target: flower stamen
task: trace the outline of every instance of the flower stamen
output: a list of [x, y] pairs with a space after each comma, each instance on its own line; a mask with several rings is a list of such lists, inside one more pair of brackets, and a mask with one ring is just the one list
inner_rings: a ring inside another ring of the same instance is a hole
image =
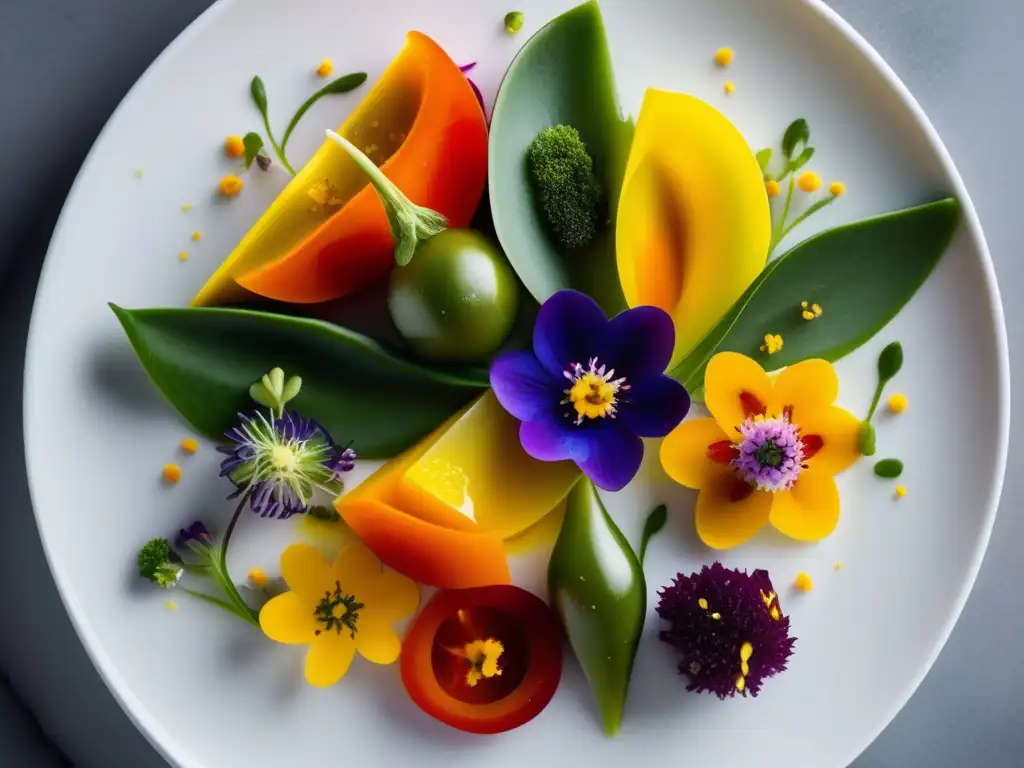
[[493, 678], [502, 674], [502, 670], [498, 665], [498, 661], [504, 650], [503, 644], [499, 641], [492, 638], [484, 640], [477, 640], [467, 643], [464, 648], [465, 657], [469, 666], [465, 678], [466, 684], [470, 687], [474, 687], [483, 679]]
[[[598, 366], [598, 358], [594, 357], [588, 361], [588, 368], [579, 363], [573, 363], [563, 372], [563, 376], [570, 382], [571, 387], [562, 391], [566, 396], [559, 405], [572, 405], [575, 412], [575, 425], [581, 425], [585, 419], [608, 418], [615, 418], [619, 401], [620, 392], [630, 389], [625, 377], [614, 378], [615, 370], [603, 365]], [[574, 414], [570, 411], [564, 415], [570, 419]]]
[[737, 429], [741, 436], [738, 446], [738, 454], [731, 462], [749, 484], [758, 490], [772, 492], [791, 489], [803, 468], [804, 448], [797, 427], [784, 416], [773, 418], [747, 418]]
[[317, 621], [325, 626], [324, 630], [316, 629], [315, 634], [334, 629], [340, 635], [344, 627], [354, 639], [357, 629], [358, 611], [366, 606], [357, 601], [354, 595], [342, 593], [340, 582], [335, 581], [335, 590], [325, 592], [324, 596], [317, 605], [314, 611], [314, 616]]

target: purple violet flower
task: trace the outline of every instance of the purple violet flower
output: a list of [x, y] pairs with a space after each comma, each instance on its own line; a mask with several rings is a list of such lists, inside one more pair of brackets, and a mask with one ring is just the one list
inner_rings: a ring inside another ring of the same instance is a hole
[[175, 540], [175, 548], [182, 549], [189, 546], [190, 542], [196, 542], [203, 545], [209, 546], [212, 539], [207, 529], [202, 521], [197, 520], [180, 530]]
[[644, 306], [626, 310], [609, 320], [593, 299], [574, 290], [557, 291], [541, 307], [534, 326], [533, 350], [501, 353], [492, 363], [489, 380], [501, 405], [520, 422], [520, 440], [526, 453], [541, 461], [573, 460], [600, 489], [619, 491], [637, 474], [643, 456], [643, 437], [662, 437], [678, 425], [689, 410], [690, 398], [681, 383], [662, 374], [671, 359], [674, 343], [674, 328], [671, 318], [660, 308]]
[[216, 449], [227, 456], [221, 463], [221, 476], [229, 478], [237, 488], [229, 499], [248, 492], [250, 509], [262, 517], [283, 519], [307, 511], [316, 488], [335, 495], [339, 494], [343, 485], [340, 475], [353, 469], [356, 455], [352, 448], [339, 449], [325, 429], [314, 420], [303, 417], [294, 411], [283, 411], [280, 417], [268, 419], [261, 411], [249, 416], [239, 414], [240, 424], [224, 433], [233, 443]]
[[765, 680], [785, 670], [796, 639], [789, 636], [790, 620], [783, 614], [767, 571], [755, 570], [751, 575], [744, 571], [727, 569], [717, 562], [689, 576], [678, 574], [672, 584], [661, 589], [657, 612], [670, 626], [659, 634], [661, 639], [675, 648], [681, 656], [679, 672], [689, 678], [688, 691], [713, 693], [722, 700], [738, 694], [756, 696]]

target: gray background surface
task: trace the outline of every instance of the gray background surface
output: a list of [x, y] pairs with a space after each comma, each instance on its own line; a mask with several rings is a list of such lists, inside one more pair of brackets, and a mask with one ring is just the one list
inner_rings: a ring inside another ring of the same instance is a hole
[[[0, 718], [0, 766], [44, 766], [68, 764], [44, 742], [43, 732], [77, 765], [102, 768], [155, 768], [164, 764], [123, 714], [90, 664], [63, 610], [42, 554], [25, 484], [20, 411], [24, 344], [35, 285], [52, 228], [77, 169], [111, 111], [150, 62], [211, 0], [0, 0], [0, 361], [0, 398], [8, 414], [0, 443], [2, 550], [0, 564]], [[1024, 1], [1007, 0], [829, 0], [879, 50], [922, 103], [956, 161], [981, 216], [999, 275], [1013, 355], [1024, 336], [1024, 308], [1015, 301], [1024, 273], [1019, 251], [1024, 163], [1020, 147], [1024, 132], [1024, 71], [1020, 43], [1024, 35]], [[1024, 521], [1018, 511], [1024, 499], [1024, 479], [1014, 458], [1024, 439], [1015, 431], [1003, 500], [991, 546], [974, 592], [944, 652], [912, 701], [856, 764], [856, 768], [994, 766], [1024, 766], [1024, 658], [1019, 651], [1024, 633], [1024, 562], [1018, 546], [1024, 539]], [[60, 468], [80, 447], [63, 445], [55, 433], [53, 482], [61, 482]], [[1024, 393], [1024, 364], [1014, 355], [1012, 369], [1015, 393]], [[951, 439], [949, 472], [968, 457], [956, 456], [955, 434]], [[785, 751], [786, 744], [768, 743], [765, 749]], [[842, 694], [842, 681], [831, 681], [837, 696]], [[509, 9], [496, 3], [496, 14]]]

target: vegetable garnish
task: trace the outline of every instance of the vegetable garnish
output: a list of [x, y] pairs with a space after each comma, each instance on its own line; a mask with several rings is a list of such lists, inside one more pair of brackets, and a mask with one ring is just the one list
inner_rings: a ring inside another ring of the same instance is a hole
[[773, 379], [752, 359], [732, 352], [716, 354], [706, 369], [705, 398], [712, 417], [688, 421], [676, 428], [662, 443], [661, 458], [664, 469], [674, 480], [687, 487], [699, 489], [695, 518], [697, 531], [703, 542], [714, 549], [728, 549], [748, 541], [768, 522], [781, 532], [798, 540], [817, 541], [831, 534], [839, 521], [840, 497], [833, 477], [854, 463], [860, 455], [858, 448], [859, 419], [833, 403], [838, 395], [839, 380], [831, 364], [822, 360], [808, 360], [789, 367]]
[[331, 565], [316, 548], [305, 544], [292, 545], [281, 554], [281, 574], [291, 590], [270, 599], [259, 612], [259, 625], [269, 638], [281, 643], [310, 645], [305, 664], [305, 678], [310, 685], [321, 687], [333, 685], [345, 675], [357, 651], [367, 660], [377, 664], [392, 664], [398, 659], [401, 643], [391, 624], [412, 615], [419, 603], [419, 591], [415, 583], [398, 573], [383, 570], [380, 563], [360, 541], [346, 546]]
[[395, 261], [401, 267], [411, 262], [418, 243], [444, 231], [448, 224], [447, 219], [437, 211], [417, 205], [408, 199], [400, 189], [381, 172], [377, 165], [349, 141], [328, 128], [325, 135], [347, 152], [367, 176], [378, 195], [387, 215], [392, 234], [395, 239]]
[[532, 720], [548, 705], [560, 682], [562, 667], [562, 640], [559, 626], [546, 604], [534, 595], [516, 586], [488, 586], [473, 589], [440, 591], [414, 620], [403, 643], [400, 664], [403, 684], [412, 701], [428, 715], [452, 727], [472, 733], [491, 734], [509, 731]]
[[565, 248], [574, 249], [584, 246], [594, 238], [601, 215], [600, 207], [603, 201], [603, 192], [593, 169], [593, 161], [577, 130], [569, 125], [557, 125], [540, 131], [531, 144], [528, 153], [531, 175], [539, 202], [555, 239]]
[[343, 94], [351, 91], [362, 85], [367, 80], [367, 74], [362, 72], [348, 74], [338, 78], [329, 83], [308, 98], [299, 108], [291, 119], [281, 140], [281, 152], [285, 151], [289, 139], [300, 120], [315, 103], [325, 96], [333, 94]]
[[504, 29], [508, 34], [513, 35], [519, 32], [523, 28], [525, 20], [525, 13], [518, 11], [511, 11], [505, 15], [503, 22]]
[[878, 461], [874, 467], [874, 473], [879, 477], [887, 479], [894, 479], [899, 477], [903, 471], [903, 463], [900, 459], [891, 458]]
[[646, 583], [641, 565], [629, 544], [604, 507], [592, 482], [584, 477], [571, 491], [567, 500], [565, 517], [549, 563], [548, 574], [549, 597], [553, 608], [560, 618], [568, 640], [584, 671], [597, 703], [605, 733], [614, 737], [619, 731], [635, 656], [645, 620], [647, 601]]
[[744, 571], [727, 569], [717, 562], [689, 576], [678, 574], [670, 585], [659, 590], [658, 615], [670, 624], [659, 636], [680, 654], [679, 673], [689, 678], [688, 691], [713, 693], [723, 700], [737, 694], [757, 696], [765, 680], [785, 670], [796, 639], [789, 636], [790, 619], [783, 614], [767, 570], [755, 570], [751, 575]]
[[218, 190], [222, 197], [232, 197], [238, 195], [241, 191], [244, 185], [243, 181], [238, 175], [231, 174], [223, 177], [218, 184]]
[[878, 361], [878, 381], [867, 416], [860, 426], [859, 449], [863, 456], [874, 456], [876, 449], [876, 431], [872, 421], [880, 401], [885, 386], [899, 371], [903, 364], [903, 355], [902, 344], [898, 341], [894, 341], [885, 347], [880, 354]]
[[163, 588], [173, 588], [177, 585], [184, 571], [180, 558], [173, 551], [168, 541], [163, 538], [156, 538], [151, 540], [141, 548], [137, 556], [137, 567], [140, 576]]
[[673, 353], [674, 331], [670, 316], [656, 307], [638, 307], [622, 312], [610, 320], [592, 298], [575, 291], [558, 291], [540, 308], [534, 328], [532, 350], [505, 352], [496, 357], [490, 369], [491, 384], [501, 405], [522, 423], [519, 435], [525, 453], [543, 462], [571, 460], [602, 489], [619, 491], [638, 473], [643, 454], [642, 437], [663, 437], [684, 418], [690, 406], [686, 389], [662, 373]]

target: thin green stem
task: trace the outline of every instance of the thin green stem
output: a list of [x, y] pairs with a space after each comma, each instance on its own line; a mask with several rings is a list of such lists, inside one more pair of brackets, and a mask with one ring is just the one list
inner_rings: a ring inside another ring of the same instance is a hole
[[880, 380], [875, 391], [868, 414], [865, 420], [866, 422], [870, 423], [880, 402], [881, 396], [883, 392], [886, 381]]
[[283, 149], [276, 141], [272, 132], [267, 112], [265, 110], [261, 110], [262, 117], [265, 129], [270, 143], [283, 167], [293, 176], [297, 174], [288, 161]]
[[790, 178], [786, 200], [781, 218], [778, 227], [774, 229], [768, 253], [768, 258], [770, 258], [775, 249], [783, 238], [786, 231], [785, 226], [791, 208], [795, 187], [795, 177]]
[[303, 103], [297, 111], [288, 125], [280, 143], [281, 151], [283, 153], [290, 137], [300, 120], [304, 115], [315, 103], [326, 95], [346, 93], [356, 88], [366, 80], [366, 73], [353, 73], [332, 81], [316, 92]]
[[220, 599], [196, 590], [193, 590], [186, 587], [182, 587], [183, 591], [191, 596], [211, 604], [215, 605], [232, 614], [249, 621], [248, 616], [240, 614], [237, 607]]
[[238, 609], [238, 614], [254, 625], [259, 626], [258, 616], [242, 597], [230, 577], [227, 567], [227, 553], [231, 537], [239, 519], [249, 500], [251, 492], [247, 490], [243, 495], [227, 527], [217, 558], [216, 566], [213, 570], [216, 578], [225, 594]]

